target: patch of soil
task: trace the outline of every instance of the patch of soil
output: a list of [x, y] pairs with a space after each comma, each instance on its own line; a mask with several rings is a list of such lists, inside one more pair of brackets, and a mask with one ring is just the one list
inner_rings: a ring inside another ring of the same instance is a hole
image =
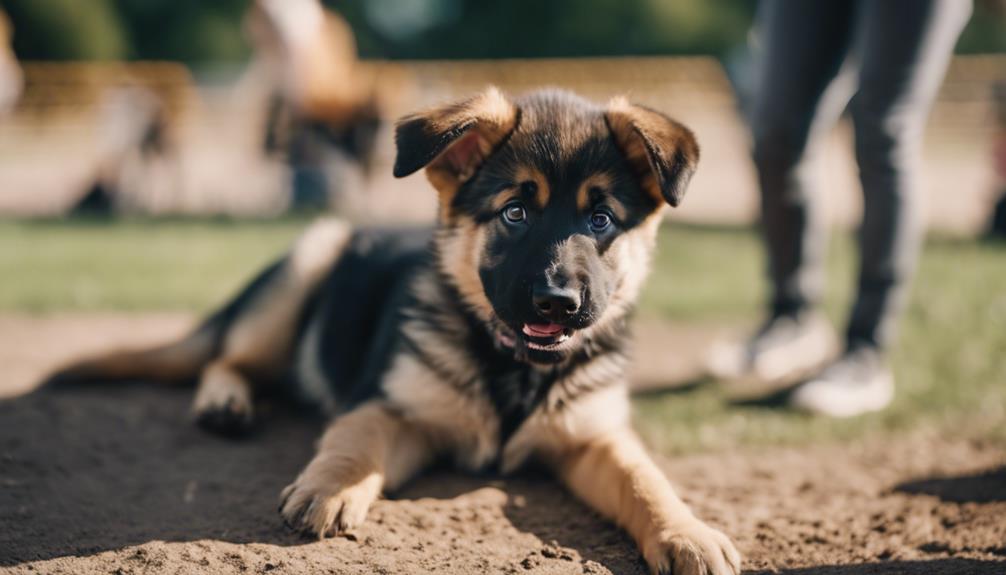
[[[647, 572], [629, 538], [572, 498], [547, 477], [526, 473], [514, 477], [466, 476], [444, 471], [431, 472], [372, 508], [367, 523], [349, 537], [311, 542], [287, 532], [275, 510], [278, 493], [309, 459], [322, 422], [276, 405], [263, 404], [264, 424], [253, 437], [236, 442], [203, 434], [188, 419], [191, 390], [139, 384], [38, 391], [0, 401], [0, 573], [327, 573], [340, 574], [377, 573], [642, 574]], [[997, 445], [915, 436], [845, 445], [693, 455], [660, 462], [698, 515], [732, 536], [745, 557], [746, 572], [828, 575], [1006, 573], [1006, 450]], [[45, 343], [72, 349], [74, 337], [61, 337], [57, 319], [47, 319]], [[0, 331], [0, 349], [12, 340], [25, 347], [34, 329], [28, 326], [18, 332]], [[15, 367], [19, 373], [44, 372], [48, 365]], [[176, 329], [183, 322], [159, 317], [165, 330]], [[0, 389], [10, 386], [4, 367]], [[64, 334], [87, 333], [70, 325]], [[142, 320], [120, 320], [127, 327]]]

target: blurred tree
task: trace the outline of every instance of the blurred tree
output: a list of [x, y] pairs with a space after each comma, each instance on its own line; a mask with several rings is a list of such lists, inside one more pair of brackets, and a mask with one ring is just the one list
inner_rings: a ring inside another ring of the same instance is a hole
[[[399, 59], [539, 57], [670, 54], [709, 54], [722, 57], [744, 42], [758, 3], [748, 0], [322, 0], [343, 14], [355, 29], [361, 56]], [[250, 0], [0, 0], [16, 27], [15, 50], [24, 59], [170, 59], [193, 63], [209, 61], [241, 61], [249, 52], [242, 33], [242, 18]], [[960, 41], [958, 52], [1006, 51], [1006, 18], [1003, 0], [976, 0], [975, 15]]]
[[246, 0], [164, 0], [110, 0], [115, 4], [125, 23], [132, 48], [131, 57], [142, 59], [159, 59], [180, 60], [188, 62], [241, 60], [247, 56], [248, 48], [243, 36], [241, 24], [243, 15], [250, 1]]
[[57, 60], [68, 59], [164, 59], [190, 62], [213, 61], [236, 61], [245, 58], [248, 52], [241, 28], [242, 17], [249, 0], [59, 0], [0, 0], [0, 6], [7, 10], [15, 29], [14, 51], [23, 59]]
[[973, 16], [962, 34], [957, 46], [957, 53], [973, 53], [1006, 52], [1006, 0], [976, 0]]
[[756, 5], [745, 0], [562, 0], [510, 0], [506, 2], [487, 2], [479, 0], [326, 0], [326, 4], [341, 11], [353, 25], [359, 37], [361, 56], [403, 58], [462, 58], [553, 57], [682, 53], [722, 55], [744, 39]]
[[118, 13], [112, 0], [0, 0], [0, 6], [8, 12], [15, 31], [13, 46], [16, 54], [23, 58], [60, 60], [65, 59], [120, 59], [128, 54], [128, 45]]

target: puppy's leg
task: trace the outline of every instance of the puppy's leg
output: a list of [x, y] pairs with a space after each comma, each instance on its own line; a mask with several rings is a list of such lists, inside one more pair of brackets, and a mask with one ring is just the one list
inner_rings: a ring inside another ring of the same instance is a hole
[[433, 447], [423, 430], [404, 420], [382, 403], [374, 401], [363, 405], [334, 421], [322, 437], [316, 455], [294, 482], [282, 491], [280, 509], [286, 523], [293, 528], [322, 537], [350, 530], [362, 523], [369, 507], [385, 486], [393, 488], [401, 484], [432, 459]]
[[235, 369], [223, 361], [215, 361], [208, 365], [202, 374], [193, 403], [192, 410], [198, 424], [207, 429], [226, 435], [237, 435], [247, 432], [253, 423], [253, 393], [249, 382]]
[[288, 256], [257, 285], [252, 286], [240, 311], [223, 336], [219, 356], [204, 369], [193, 406], [197, 421], [209, 430], [231, 435], [247, 431], [253, 423], [253, 397], [255, 391], [280, 381], [291, 360], [297, 336], [297, 327], [307, 301], [337, 263], [350, 239], [351, 230], [347, 224], [338, 220], [326, 219], [315, 222], [303, 233]]
[[667, 479], [646, 453], [641, 443], [631, 430], [623, 428], [583, 445], [571, 447], [556, 457], [560, 476], [573, 492], [601, 513], [613, 519], [631, 534], [654, 573], [681, 575], [737, 575], [740, 571], [741, 556], [725, 535], [701, 522], [676, 495]]
[[275, 380], [287, 367], [291, 359], [298, 325], [307, 301], [341, 258], [351, 238], [351, 227], [338, 219], [323, 219], [315, 222], [299, 237], [290, 253], [269, 280], [251, 297], [239, 317], [234, 320], [224, 339], [220, 358], [240, 368], [242, 372], [261, 380]]

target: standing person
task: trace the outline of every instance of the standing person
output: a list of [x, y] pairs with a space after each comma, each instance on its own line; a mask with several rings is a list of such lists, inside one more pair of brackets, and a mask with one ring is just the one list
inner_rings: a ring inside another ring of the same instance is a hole
[[254, 70], [270, 87], [264, 144], [267, 153], [285, 156], [293, 174], [291, 208], [311, 211], [328, 207], [340, 188], [338, 179], [329, 177], [331, 151], [338, 150], [366, 172], [371, 168], [381, 121], [375, 76], [359, 62], [355, 37], [349, 23], [340, 15], [329, 9], [319, 0], [257, 0], [250, 4], [246, 21], [247, 32], [255, 51]]
[[[924, 125], [958, 38], [972, 11], [972, 0], [767, 0], [760, 6], [759, 27], [763, 55], [752, 116], [754, 155], [761, 191], [763, 236], [768, 253], [772, 297], [765, 324], [745, 342], [717, 345], [708, 357], [712, 374], [726, 378], [752, 376], [776, 381], [820, 369], [791, 392], [790, 403], [797, 408], [833, 416], [849, 416], [884, 408], [893, 398], [894, 380], [886, 360], [920, 249], [922, 230], [917, 169]], [[864, 196], [864, 213], [859, 235], [860, 268], [856, 299], [847, 324], [843, 352], [834, 360], [835, 338], [832, 328], [818, 310], [823, 290], [827, 230], [820, 194], [809, 170], [816, 146], [848, 105], [855, 129], [855, 150]], [[836, 81], [841, 70], [851, 72], [854, 82]]]

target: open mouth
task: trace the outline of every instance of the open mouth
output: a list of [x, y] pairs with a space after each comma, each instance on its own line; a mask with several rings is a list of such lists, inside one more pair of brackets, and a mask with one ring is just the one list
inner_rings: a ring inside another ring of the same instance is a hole
[[[554, 350], [570, 339], [574, 330], [554, 323], [524, 323], [521, 328], [521, 335], [527, 348], [544, 351]], [[506, 347], [514, 347], [516, 336], [510, 329], [498, 332], [499, 341]]]

